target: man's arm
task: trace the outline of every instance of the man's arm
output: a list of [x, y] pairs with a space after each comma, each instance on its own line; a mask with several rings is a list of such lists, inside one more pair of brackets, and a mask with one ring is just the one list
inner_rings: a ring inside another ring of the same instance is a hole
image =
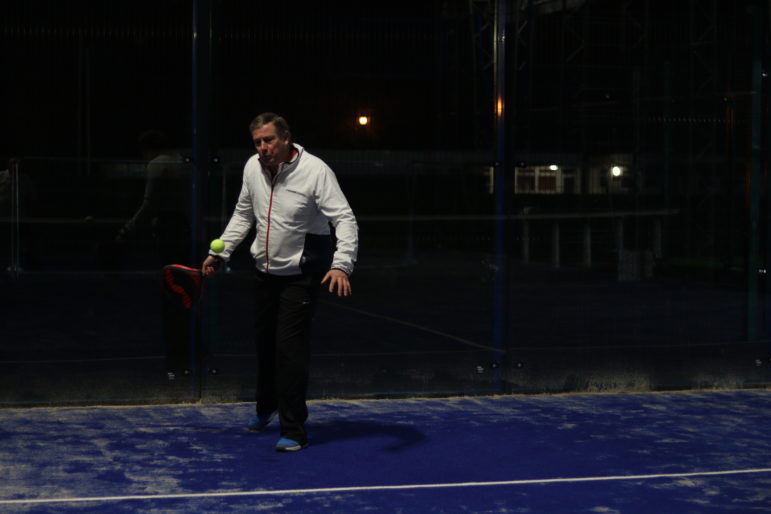
[[[337, 245], [330, 271], [339, 271], [345, 275], [345, 280], [335, 274], [338, 280], [333, 280], [333, 284], [347, 283], [350, 291], [349, 278], [353, 271], [357, 257], [358, 249], [358, 226], [353, 212], [344, 195], [334, 174], [327, 166], [319, 180], [316, 200], [320, 211], [332, 224], [335, 228], [335, 233]], [[330, 277], [329, 273], [324, 278], [323, 283], [336, 277]]]
[[211, 251], [202, 264], [202, 271], [205, 276], [215, 272], [222, 261], [228, 261], [234, 250], [243, 240], [246, 237], [254, 223], [255, 217], [252, 201], [252, 196], [247, 185], [246, 177], [244, 177], [240, 194], [233, 213], [223, 233], [219, 238], [225, 243], [225, 247], [223, 251], [217, 254]]
[[139, 225], [148, 224], [153, 212], [157, 211], [157, 200], [155, 192], [156, 186], [162, 171], [160, 165], [152, 161], [147, 164], [145, 170], [146, 176], [144, 194], [141, 204], [133, 216], [122, 226], [114, 240], [120, 243], [126, 241]]

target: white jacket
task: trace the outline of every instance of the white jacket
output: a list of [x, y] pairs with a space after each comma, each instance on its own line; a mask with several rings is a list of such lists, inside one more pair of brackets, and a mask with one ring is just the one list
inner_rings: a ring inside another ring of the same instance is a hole
[[339, 269], [350, 275], [353, 271], [358, 249], [358, 226], [354, 215], [342, 191], [332, 170], [319, 158], [305, 151], [301, 145], [293, 144], [297, 152], [291, 162], [280, 164], [275, 178], [271, 180], [270, 173], [262, 168], [258, 153], [251, 157], [245, 165], [241, 192], [230, 221], [220, 238], [225, 244], [225, 250], [217, 255], [227, 261], [234, 250], [248, 234], [252, 226], [256, 226], [256, 236], [250, 250], [258, 270], [267, 273], [286, 276], [300, 274], [306, 248], [307, 234], [328, 236], [330, 232], [329, 224], [335, 227], [337, 245], [332, 258], [330, 269]]

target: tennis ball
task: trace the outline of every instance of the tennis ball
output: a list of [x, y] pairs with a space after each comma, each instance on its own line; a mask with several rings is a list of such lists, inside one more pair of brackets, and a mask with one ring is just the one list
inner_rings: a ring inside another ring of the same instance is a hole
[[211, 241], [210, 246], [211, 250], [215, 252], [216, 253], [221, 253], [225, 248], [225, 243], [220, 239], [215, 239]]

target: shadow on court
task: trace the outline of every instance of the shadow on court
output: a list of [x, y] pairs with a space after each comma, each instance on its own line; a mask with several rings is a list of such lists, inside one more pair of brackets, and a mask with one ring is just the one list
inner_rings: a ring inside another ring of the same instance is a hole
[[390, 441], [381, 448], [385, 451], [398, 452], [408, 451], [412, 446], [426, 442], [426, 435], [415, 427], [391, 424], [384, 422], [364, 422], [348, 420], [332, 420], [313, 424], [313, 444], [316, 446], [333, 443], [348, 442], [358, 444], [354, 442], [374, 437]]

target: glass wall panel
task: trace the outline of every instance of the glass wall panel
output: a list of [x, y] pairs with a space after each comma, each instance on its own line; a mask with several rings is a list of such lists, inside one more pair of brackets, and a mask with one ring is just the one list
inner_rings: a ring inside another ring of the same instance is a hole
[[[199, 397], [197, 381], [192, 377], [195, 356], [190, 350], [192, 321], [189, 314], [167, 314], [160, 289], [160, 263], [190, 261], [190, 224], [191, 172], [184, 156], [189, 154], [191, 107], [190, 85], [191, 11], [189, 2], [129, 2], [102, 3], [8, 2], [1, 9], [3, 86], [2, 170], [2, 230], [0, 294], [2, 344], [0, 348], [0, 403], [124, 403], [191, 400]], [[165, 347], [173, 338], [181, 356], [172, 368]], [[177, 371], [176, 380], [169, 380], [168, 371]]]
[[350, 299], [321, 294], [314, 322], [310, 393], [312, 397], [517, 393], [765, 386], [769, 384], [768, 163], [767, 7], [752, 2], [579, 0], [566, 2], [356, 2], [303, 6], [242, 1], [71, 2], [7, 1], [0, 9], [1, 116], [0, 139], [0, 404], [251, 400], [255, 386], [253, 230], [222, 272], [206, 280], [202, 299], [193, 309], [175, 309], [163, 294], [161, 267], [170, 263], [199, 268], [209, 241], [221, 235], [238, 199], [244, 163], [255, 152], [247, 126], [257, 114], [272, 110], [288, 119], [295, 142], [330, 165], [358, 219], [360, 246]]
[[753, 11], [747, 2], [696, 1], [675, 4], [650, 0], [642, 2], [588, 1], [514, 8], [509, 28], [518, 30], [510, 41], [509, 88], [508, 163], [515, 180], [509, 206], [511, 226], [507, 387], [512, 391], [639, 390], [702, 387], [752, 387], [768, 384], [769, 333], [767, 323], [768, 299], [765, 292], [768, 218], [767, 184], [763, 175], [767, 160], [767, 115], [761, 107], [769, 93], [761, 84], [763, 62], [764, 8]]

